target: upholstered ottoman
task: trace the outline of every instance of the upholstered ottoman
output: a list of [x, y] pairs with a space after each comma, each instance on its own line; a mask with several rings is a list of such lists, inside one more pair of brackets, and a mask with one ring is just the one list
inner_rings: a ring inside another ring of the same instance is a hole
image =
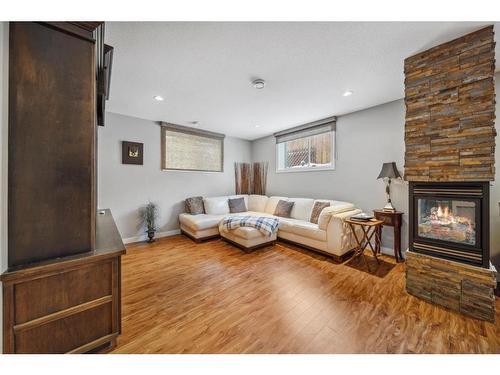
[[228, 229], [222, 220], [219, 225], [219, 231], [222, 238], [226, 241], [242, 249], [246, 252], [250, 252], [258, 248], [276, 244], [275, 243], [277, 238], [277, 231], [270, 235], [262, 232], [258, 229], [251, 227], [240, 227], [233, 229]]

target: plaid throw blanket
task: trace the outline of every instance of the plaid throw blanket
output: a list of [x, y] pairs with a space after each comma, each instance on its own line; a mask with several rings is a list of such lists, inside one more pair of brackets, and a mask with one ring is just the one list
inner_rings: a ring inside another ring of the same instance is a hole
[[223, 225], [229, 230], [235, 229], [239, 227], [252, 227], [257, 229], [261, 232], [269, 236], [270, 236], [277, 230], [279, 222], [277, 218], [270, 217], [250, 216], [226, 216], [223, 220]]

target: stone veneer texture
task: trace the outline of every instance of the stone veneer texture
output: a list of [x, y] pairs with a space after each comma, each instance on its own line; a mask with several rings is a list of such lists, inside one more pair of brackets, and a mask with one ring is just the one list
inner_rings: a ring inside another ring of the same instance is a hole
[[408, 293], [431, 302], [475, 318], [492, 322], [495, 322], [495, 299], [494, 290], [496, 286], [496, 271], [492, 266], [488, 269], [437, 258], [413, 252], [406, 251], [406, 289]]
[[406, 118], [405, 131], [405, 179], [409, 181], [488, 181], [494, 179], [495, 124], [495, 96], [494, 83], [495, 61], [495, 47], [493, 25], [440, 45], [408, 58], [404, 61]]

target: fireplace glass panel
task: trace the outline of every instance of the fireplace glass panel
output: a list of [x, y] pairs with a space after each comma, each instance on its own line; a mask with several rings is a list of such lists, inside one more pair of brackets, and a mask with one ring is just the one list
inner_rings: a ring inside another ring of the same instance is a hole
[[418, 198], [418, 237], [452, 242], [472, 246], [476, 246], [476, 202], [464, 200], [446, 199], [436, 199]]

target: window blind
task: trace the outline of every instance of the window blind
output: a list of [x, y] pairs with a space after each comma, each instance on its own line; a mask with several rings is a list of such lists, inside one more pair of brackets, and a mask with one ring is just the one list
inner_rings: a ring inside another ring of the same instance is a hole
[[280, 132], [274, 133], [275, 138], [277, 144], [294, 140], [302, 138], [334, 131], [336, 130], [336, 117], [331, 117], [324, 119], [320, 120], [310, 123], [302, 125], [289, 129]]
[[167, 170], [175, 170], [198, 171], [223, 172], [223, 163], [224, 135], [197, 129], [161, 122], [162, 153], [162, 169]]

